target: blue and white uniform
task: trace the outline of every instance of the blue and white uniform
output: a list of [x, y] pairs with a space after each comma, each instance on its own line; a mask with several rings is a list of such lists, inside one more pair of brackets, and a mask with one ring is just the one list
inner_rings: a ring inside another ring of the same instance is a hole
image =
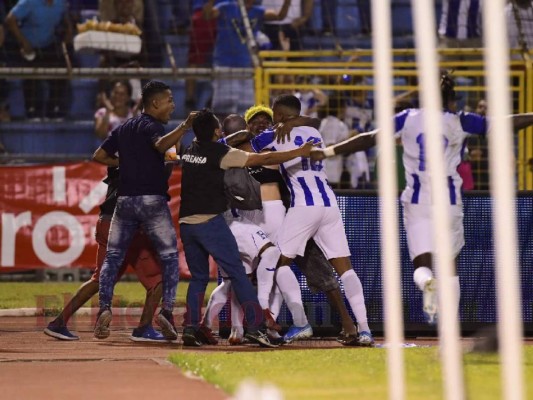
[[[328, 183], [326, 174], [321, 163], [312, 164], [308, 158], [300, 157], [281, 164], [280, 169], [285, 182], [289, 189], [291, 197], [289, 210], [282, 224], [278, 237], [277, 243], [283, 255], [292, 258], [303, 255], [307, 241], [313, 237], [328, 259], [346, 256], [350, 255], [342, 221], [335, 194]], [[276, 143], [274, 131], [268, 130], [255, 137], [251, 142], [252, 147], [257, 153], [264, 150], [277, 151], [284, 151], [300, 147], [304, 143], [309, 141], [322, 142], [322, 137], [316, 129], [306, 126], [294, 128], [291, 132], [290, 139], [283, 143]]]
[[[395, 115], [395, 137], [401, 139], [404, 148], [403, 159], [406, 181], [406, 186], [402, 192], [401, 199], [404, 209], [404, 223], [407, 235], [409, 251], [412, 260], [419, 255], [433, 251], [431, 204], [431, 180], [427, 170], [426, 147], [426, 138], [423, 132], [423, 121], [424, 111], [420, 109], [409, 109]], [[445, 111], [443, 115], [443, 135], [444, 159], [448, 185], [448, 189], [445, 195], [449, 198], [451, 208], [450, 212], [452, 217], [451, 226], [453, 234], [453, 249], [456, 256], [464, 245], [462, 198], [461, 190], [462, 180], [457, 170], [464, 151], [466, 138], [471, 135], [486, 135], [487, 129], [487, 122], [486, 118], [477, 114], [460, 112], [456, 113]]]

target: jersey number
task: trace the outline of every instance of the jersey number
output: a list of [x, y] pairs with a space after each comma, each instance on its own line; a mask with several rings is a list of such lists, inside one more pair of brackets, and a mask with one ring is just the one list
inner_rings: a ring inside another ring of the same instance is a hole
[[[310, 162], [309, 158], [303, 157], [301, 157], [302, 170], [308, 170], [309, 168], [314, 171], [321, 171], [323, 167], [322, 162], [323, 161], [319, 161], [315, 163], [310, 163]], [[297, 146], [301, 146], [305, 143], [302, 137], [298, 135], [299, 136], [296, 136], [294, 140], [294, 144]], [[321, 139], [316, 137], [309, 137], [306, 142], [308, 142], [312, 141], [313, 143], [317, 143], [321, 142]]]
[[[426, 164], [425, 148], [424, 135], [425, 134], [421, 133], [416, 136], [416, 141], [419, 146], [419, 171], [425, 171], [426, 169]], [[444, 141], [444, 148], [446, 149], [448, 146], [449, 141], [445, 136]]]

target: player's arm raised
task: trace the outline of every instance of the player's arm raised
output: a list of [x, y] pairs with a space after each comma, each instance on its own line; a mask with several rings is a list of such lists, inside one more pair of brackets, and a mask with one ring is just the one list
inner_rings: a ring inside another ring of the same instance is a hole
[[286, 122], [276, 124], [275, 129], [275, 134], [277, 143], [285, 143], [286, 140], [290, 142], [290, 133], [293, 128], [301, 126], [307, 126], [312, 127], [318, 130], [320, 126], [320, 119], [307, 116], [298, 116], [285, 121]]
[[312, 161], [319, 161], [329, 157], [344, 154], [349, 154], [361, 151], [364, 151], [376, 145], [376, 138], [377, 130], [366, 132], [350, 138], [342, 142], [327, 147], [323, 149], [312, 149], [310, 156], [311, 156]]
[[533, 113], [525, 113], [523, 114], [515, 114], [510, 116], [511, 119], [513, 124], [513, 130], [516, 131], [526, 128], [532, 125], [533, 125]]

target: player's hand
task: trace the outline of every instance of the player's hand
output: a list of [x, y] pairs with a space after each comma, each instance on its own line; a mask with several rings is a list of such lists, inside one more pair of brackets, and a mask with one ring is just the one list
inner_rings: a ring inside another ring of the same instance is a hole
[[285, 143], [285, 141], [290, 141], [290, 133], [293, 128], [292, 124], [288, 121], [283, 123], [281, 122], [277, 124], [273, 127], [275, 131], [275, 134], [277, 143]]
[[304, 157], [309, 158], [310, 156], [311, 151], [316, 147], [318, 147], [322, 144], [321, 142], [315, 143], [313, 141], [309, 141], [305, 143], [299, 148], [301, 157]]
[[183, 122], [183, 126], [186, 130], [187, 129], [191, 128], [192, 124], [193, 121], [198, 113], [198, 111], [191, 111], [187, 117], [187, 119]]
[[317, 162], [322, 160], [326, 158], [325, 153], [324, 155], [324, 150], [320, 148], [313, 148], [310, 153], [310, 157], [312, 162]]

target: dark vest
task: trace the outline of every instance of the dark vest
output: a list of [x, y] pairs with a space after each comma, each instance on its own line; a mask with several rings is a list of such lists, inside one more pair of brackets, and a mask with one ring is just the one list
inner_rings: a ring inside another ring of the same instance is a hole
[[181, 202], [180, 211], [180, 218], [198, 214], [218, 214], [222, 213], [228, 209], [228, 205], [224, 190], [224, 170], [220, 168], [221, 159], [227, 154], [230, 149], [227, 145], [215, 142], [203, 142], [193, 141], [181, 158], [183, 163], [182, 172]]

